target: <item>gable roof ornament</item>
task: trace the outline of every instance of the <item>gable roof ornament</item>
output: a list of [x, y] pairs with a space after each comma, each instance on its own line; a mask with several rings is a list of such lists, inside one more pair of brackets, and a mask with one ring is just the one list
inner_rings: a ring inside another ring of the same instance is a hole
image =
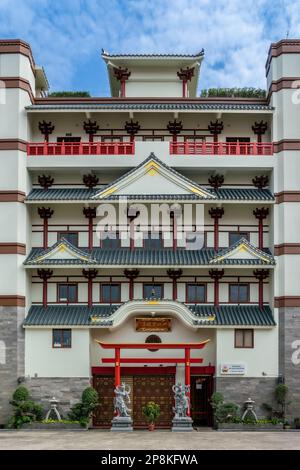
[[208, 262], [211, 264], [221, 264], [227, 259], [251, 259], [255, 258], [266, 264], [274, 265], [275, 263], [273, 256], [258, 248], [253, 245], [247, 240], [244, 238], [242, 238], [230, 247], [225, 249], [219, 254], [213, 258]]
[[96, 264], [96, 260], [95, 260], [87, 253], [71, 244], [69, 241], [64, 238], [62, 238], [49, 248], [43, 251], [43, 253], [38, 255], [30, 260], [29, 264], [37, 265], [43, 263], [44, 261], [57, 259], [56, 260], [72, 259], [77, 260], [81, 263]]
[[128, 186], [133, 182], [145, 175], [154, 176], [159, 173], [161, 175], [179, 186], [191, 194], [196, 194], [201, 199], [216, 199], [217, 197], [212, 191], [203, 188], [199, 185], [167, 165], [157, 158], [153, 152], [142, 163], [119, 178], [92, 196], [94, 200], [104, 199], [116, 192], [121, 190]]

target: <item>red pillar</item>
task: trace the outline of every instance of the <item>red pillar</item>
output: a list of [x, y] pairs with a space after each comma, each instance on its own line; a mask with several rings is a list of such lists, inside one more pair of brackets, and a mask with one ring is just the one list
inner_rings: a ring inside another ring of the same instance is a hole
[[88, 280], [88, 306], [90, 309], [93, 305], [93, 294], [92, 296], [93, 290], [93, 279], [95, 279], [98, 274], [98, 271], [95, 269], [83, 269], [82, 272], [83, 276]]
[[224, 269], [220, 270], [211, 270], [210, 269], [209, 274], [212, 279], [214, 279], [214, 306], [219, 307], [219, 280], [223, 277], [224, 273]]
[[119, 386], [121, 383], [121, 379], [120, 362], [120, 348], [115, 348], [115, 387]]
[[93, 220], [96, 216], [96, 208], [90, 207], [84, 207], [83, 209], [83, 213], [88, 220], [88, 248], [91, 250], [93, 247]]
[[209, 214], [214, 220], [214, 249], [217, 251], [219, 248], [219, 219], [221, 219], [224, 214], [224, 209], [221, 207], [214, 207], [216, 208], [212, 208], [209, 210]]
[[52, 209], [44, 207], [40, 207], [42, 208], [38, 208], [38, 212], [39, 216], [43, 219], [43, 248], [46, 249], [48, 248], [48, 219], [51, 218], [54, 212]]
[[39, 277], [43, 280], [43, 307], [46, 308], [47, 308], [47, 296], [48, 288], [47, 290], [48, 284], [47, 282], [49, 278], [50, 279], [53, 274], [53, 270], [47, 269], [39, 269], [37, 272]]
[[267, 217], [269, 213], [269, 209], [267, 208], [261, 207], [263, 208], [257, 208], [253, 211], [253, 215], [258, 219], [258, 239], [259, 249], [263, 249], [263, 220]]
[[[190, 387], [190, 348], [185, 348], [185, 385]], [[190, 416], [190, 389], [187, 394], [189, 399], [189, 407], [187, 415]]]
[[177, 283], [178, 279], [182, 276], [182, 269], [169, 269], [168, 271], [167, 269], [167, 274], [172, 280], [172, 297], [174, 301], [177, 300]]
[[258, 269], [253, 271], [253, 275], [254, 275], [257, 280], [258, 278], [259, 284], [258, 288], [259, 300], [259, 307], [262, 308], [263, 308], [264, 300], [264, 293], [263, 284], [264, 280], [268, 278], [269, 274], [270, 273], [266, 270], [262, 269]]
[[134, 296], [134, 279], [136, 279], [137, 278], [139, 274], [139, 270], [137, 269], [125, 269], [124, 272], [125, 277], [128, 279], [129, 279], [129, 300], [133, 300]]

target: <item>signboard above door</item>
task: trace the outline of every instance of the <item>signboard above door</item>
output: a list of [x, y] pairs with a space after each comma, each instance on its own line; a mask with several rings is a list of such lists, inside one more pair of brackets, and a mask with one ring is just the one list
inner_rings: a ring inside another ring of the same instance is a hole
[[171, 319], [169, 318], [155, 317], [157, 318], [149, 317], [144, 317], [142, 318], [137, 318], [135, 319], [136, 325], [136, 331], [139, 332], [170, 332], [171, 330]]

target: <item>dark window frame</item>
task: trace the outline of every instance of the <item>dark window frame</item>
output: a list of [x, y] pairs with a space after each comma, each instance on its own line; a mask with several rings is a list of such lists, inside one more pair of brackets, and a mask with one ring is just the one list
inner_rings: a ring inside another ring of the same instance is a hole
[[[52, 348], [55, 349], [68, 349], [72, 348], [72, 329], [68, 328], [53, 328], [52, 331]], [[61, 345], [59, 346], [55, 346], [54, 343], [54, 332], [60, 332], [61, 334]], [[70, 333], [70, 344], [68, 345], [64, 345], [63, 336], [63, 332], [67, 332], [66, 331]]]
[[[186, 282], [185, 287], [185, 293], [186, 303], [197, 304], [203, 303], [207, 303], [207, 283], [201, 282]], [[194, 301], [189, 300], [188, 295], [188, 286], [203, 286], [204, 288], [204, 300], [200, 300]]]
[[250, 232], [248, 231], [229, 231], [228, 234], [228, 241], [229, 247], [233, 245], [235, 243], [237, 243], [237, 241], [233, 243], [230, 243], [230, 236], [233, 235], [242, 233], [247, 235], [245, 236], [247, 237], [240, 237], [242, 238], [246, 238], [250, 243]]
[[149, 282], [143, 282], [143, 299], [146, 299], [145, 292], [145, 286], [146, 286], [150, 285], [155, 288], [155, 286], [161, 286], [161, 297], [160, 295], [159, 299], [164, 299], [164, 283], [162, 282], [153, 282], [155, 283]]
[[74, 244], [70, 242], [70, 243], [77, 247], [78, 247], [79, 239], [79, 232], [77, 231], [70, 231], [67, 230], [63, 231], [58, 231], [57, 234], [57, 241], [59, 242], [61, 238], [67, 238], [63, 236], [66, 235], [71, 234], [76, 235], [77, 241], [78, 242], [74, 245]]
[[[249, 303], [250, 301], [250, 283], [243, 282], [241, 283], [229, 283], [228, 290], [229, 288], [229, 293], [228, 297], [229, 299], [229, 303], [233, 303], [237, 304], [244, 303]], [[232, 300], [231, 293], [231, 287], [234, 287], [232, 286], [236, 286], [240, 287], [243, 286], [247, 286], [247, 300], [240, 300], [240, 295], [239, 293], [238, 300]]]
[[[60, 282], [58, 283], [57, 284], [57, 302], [60, 303], [68, 304], [71, 303], [78, 303], [78, 283], [70, 282], [71, 283], [65, 282]], [[61, 286], [64, 285], [68, 286], [68, 293], [67, 300], [61, 300], [60, 297], [60, 286]], [[76, 289], [76, 300], [72, 301], [69, 300], [69, 288], [70, 286], [74, 286]]]
[[[151, 236], [152, 232], [150, 231], [144, 233], [147, 233], [147, 239], [143, 233], [143, 239], [142, 237], [143, 244], [143, 248], [146, 249], [162, 249], [165, 247], [164, 244], [163, 232], [162, 231], [156, 232], [159, 236], [157, 239], [151, 239]], [[151, 241], [154, 240], [159, 240], [160, 242], [160, 247], [158, 248], [150, 248], [146, 246], [147, 242]], [[150, 239], [149, 237], [150, 234]]]
[[[121, 235], [119, 231], [116, 231], [116, 238], [105, 237], [105, 239], [102, 239], [100, 236], [100, 247], [103, 249], [117, 249], [122, 247], [121, 240]], [[112, 247], [106, 248], [108, 247], [103, 247], [103, 242], [106, 242], [108, 240], [114, 241], [117, 240], [119, 244], [119, 246], [117, 247]]]
[[[239, 349], [254, 349], [254, 329], [249, 328], [247, 329], [242, 328], [240, 329], [235, 329], [234, 332], [235, 337], [234, 338], [234, 348]], [[246, 346], [245, 343], [245, 334], [250, 332], [251, 334], [251, 346]], [[237, 333], [241, 333], [241, 332], [243, 333], [243, 337], [242, 346], [237, 345]]]
[[[121, 298], [122, 294], [121, 289], [121, 283], [119, 282], [104, 282], [100, 283], [100, 303], [108, 304], [121, 303]], [[117, 285], [119, 288], [119, 296], [118, 300], [114, 300], [112, 303], [111, 294], [111, 288], [112, 284], [113, 286]], [[109, 288], [110, 286], [110, 299], [109, 301], [105, 300], [103, 300], [103, 288], [108, 286]]]

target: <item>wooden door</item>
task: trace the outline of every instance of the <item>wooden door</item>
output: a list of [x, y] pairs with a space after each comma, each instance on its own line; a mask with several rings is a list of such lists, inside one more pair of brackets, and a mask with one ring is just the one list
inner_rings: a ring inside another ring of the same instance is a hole
[[111, 428], [111, 421], [113, 417], [114, 409], [113, 400], [114, 402], [114, 376], [94, 376], [93, 383], [94, 387], [98, 393], [99, 399], [99, 405], [94, 411], [93, 422], [93, 426]]
[[199, 426], [203, 425], [210, 426], [212, 425], [212, 410], [210, 402], [211, 396], [213, 392], [213, 376], [191, 376], [191, 416], [193, 420], [194, 425]]
[[160, 417], [156, 423], [156, 427], [167, 428], [172, 425], [173, 411], [173, 396], [172, 387], [175, 382], [175, 375], [158, 375], [152, 376], [133, 376], [133, 424], [135, 428], [144, 428], [148, 426], [148, 424], [142, 412], [142, 408], [148, 401], [153, 401], [160, 405]]

